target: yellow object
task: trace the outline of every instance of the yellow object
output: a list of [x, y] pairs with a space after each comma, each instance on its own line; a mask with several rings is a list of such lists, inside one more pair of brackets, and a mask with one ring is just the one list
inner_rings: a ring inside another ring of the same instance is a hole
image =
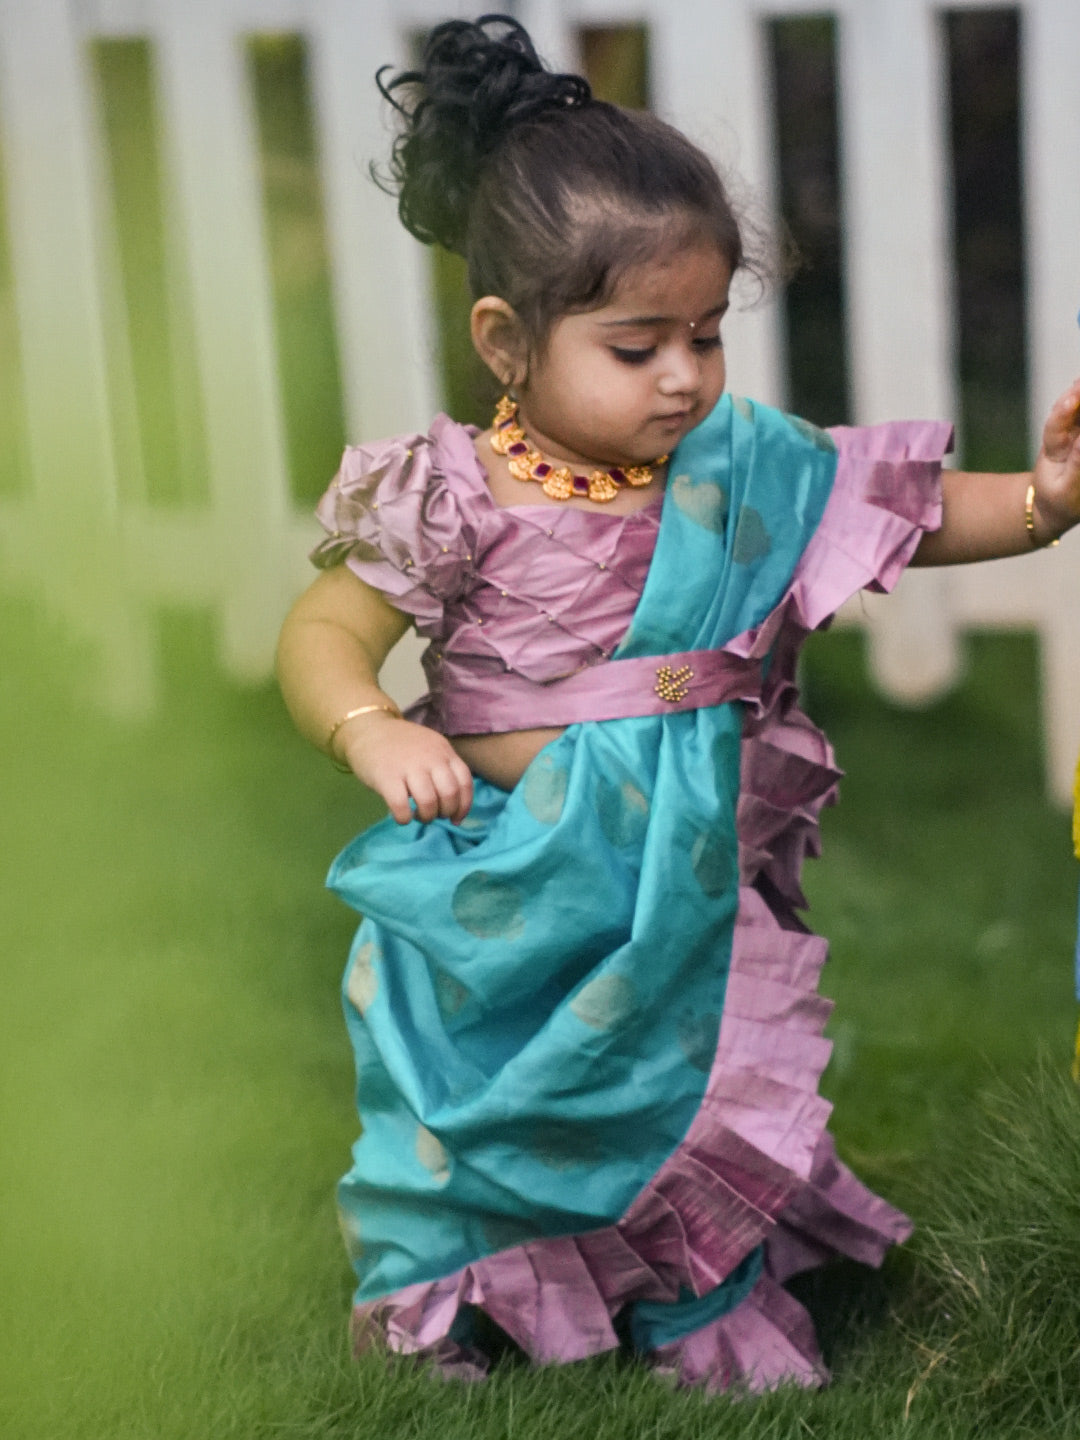
[[689, 681], [694, 678], [694, 670], [686, 664], [674, 669], [664, 664], [657, 668], [657, 680], [653, 690], [659, 697], [671, 703], [681, 702], [688, 695]]
[[[1073, 841], [1075, 854], [1080, 860], [1080, 760], [1078, 764], [1074, 785]], [[1080, 1023], [1078, 1025], [1071, 1071], [1074, 1082], [1080, 1085]], [[1080, 956], [1080, 936], [1078, 936], [1078, 956]]]
[[1058, 537], [1044, 542], [1039, 541], [1036, 536], [1034, 518], [1035, 486], [1032, 482], [1027, 488], [1025, 499], [1025, 508], [1024, 512], [1026, 529], [1030, 542], [1037, 548], [1056, 548], [1060, 543]]
[[338, 719], [330, 729], [324, 747], [325, 752], [336, 767], [344, 773], [350, 773], [350, 767], [337, 759], [333, 749], [333, 742], [339, 730], [348, 722], [362, 715], [380, 711], [388, 712], [398, 718], [402, 718], [400, 709], [394, 702], [365, 705], [352, 709]]
[[[517, 419], [518, 401], [505, 393], [497, 403], [489, 443], [495, 453], [508, 458], [508, 471], [518, 482], [537, 481], [552, 500], [564, 501], [576, 496], [600, 503], [610, 502], [624, 486], [642, 487], [652, 483], [654, 467], [667, 463], [668, 455], [661, 455], [649, 465], [614, 467], [606, 471], [594, 469], [589, 476], [576, 475], [570, 467], [552, 465], [532, 444]], [[1032, 518], [1029, 534], [1034, 534]]]

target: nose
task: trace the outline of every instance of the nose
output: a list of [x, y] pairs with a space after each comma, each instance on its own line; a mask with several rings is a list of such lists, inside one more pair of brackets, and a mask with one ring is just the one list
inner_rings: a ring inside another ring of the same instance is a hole
[[696, 394], [701, 382], [701, 358], [693, 346], [692, 339], [680, 337], [664, 347], [664, 363], [658, 382], [661, 393], [671, 396]]

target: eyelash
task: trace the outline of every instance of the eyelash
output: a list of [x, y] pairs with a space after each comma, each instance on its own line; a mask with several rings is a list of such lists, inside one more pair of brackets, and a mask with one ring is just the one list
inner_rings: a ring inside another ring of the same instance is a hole
[[[631, 365], [639, 365], [645, 363], [656, 354], [656, 346], [638, 350], [618, 347], [612, 347], [612, 353], [620, 362]], [[718, 335], [709, 337], [698, 337], [692, 343], [694, 348], [700, 352], [708, 352], [722, 348], [722, 338]]]

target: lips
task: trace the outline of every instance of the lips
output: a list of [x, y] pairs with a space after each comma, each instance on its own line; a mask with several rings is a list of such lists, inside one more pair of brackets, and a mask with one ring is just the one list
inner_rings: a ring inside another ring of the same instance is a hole
[[674, 429], [685, 426], [692, 416], [692, 410], [679, 411], [657, 417], [654, 423], [661, 428]]

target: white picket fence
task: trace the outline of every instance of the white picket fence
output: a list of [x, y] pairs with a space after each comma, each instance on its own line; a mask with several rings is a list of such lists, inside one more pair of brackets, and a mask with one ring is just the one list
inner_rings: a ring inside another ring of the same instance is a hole
[[[364, 171], [389, 143], [371, 78], [377, 63], [403, 60], [409, 32], [452, 14], [472, 16], [482, 7], [403, 0], [0, 0], [0, 126], [31, 471], [29, 490], [0, 504], [0, 552], [7, 583], [30, 587], [101, 647], [105, 696], [120, 711], [147, 712], [156, 696], [153, 608], [173, 603], [211, 606], [219, 621], [221, 661], [237, 677], [265, 677], [282, 613], [310, 575], [304, 557], [315, 528], [289, 502], [254, 122], [241, 41], [252, 32], [299, 31], [308, 39], [348, 432], [357, 440], [424, 425], [438, 406], [427, 264]], [[846, 286], [856, 418], [941, 417], [956, 413], [940, 7], [925, 0], [841, 0], [830, 8], [838, 19]], [[179, 511], [121, 499], [114, 420], [131, 365], [118, 341], [123, 302], [105, 192], [101, 127], [88, 74], [87, 42], [96, 37], [145, 37], [153, 47], [169, 185], [170, 234], [190, 293], [210, 474], [207, 506]], [[1032, 627], [1040, 634], [1048, 773], [1053, 794], [1066, 797], [1080, 736], [1080, 566], [1069, 541], [1061, 549], [1018, 561], [906, 576], [896, 597], [869, 600], [851, 616], [869, 626], [875, 674], [892, 695], [916, 701], [940, 692], [958, 673], [965, 628]], [[776, 192], [762, 25], [768, 17], [823, 9], [797, 0], [524, 0], [513, 7], [553, 63], [575, 66], [581, 25], [648, 24], [654, 106], [743, 175], [768, 205]], [[1080, 367], [1075, 315], [1080, 292], [1080, 4], [1075, 0], [1022, 0], [1023, 169], [1028, 281], [1030, 412], [1036, 436], [1047, 404]], [[733, 315], [726, 331], [732, 389], [782, 405], [782, 325], [776, 305]], [[417, 675], [414, 654], [389, 673], [389, 686], [406, 699]]]

